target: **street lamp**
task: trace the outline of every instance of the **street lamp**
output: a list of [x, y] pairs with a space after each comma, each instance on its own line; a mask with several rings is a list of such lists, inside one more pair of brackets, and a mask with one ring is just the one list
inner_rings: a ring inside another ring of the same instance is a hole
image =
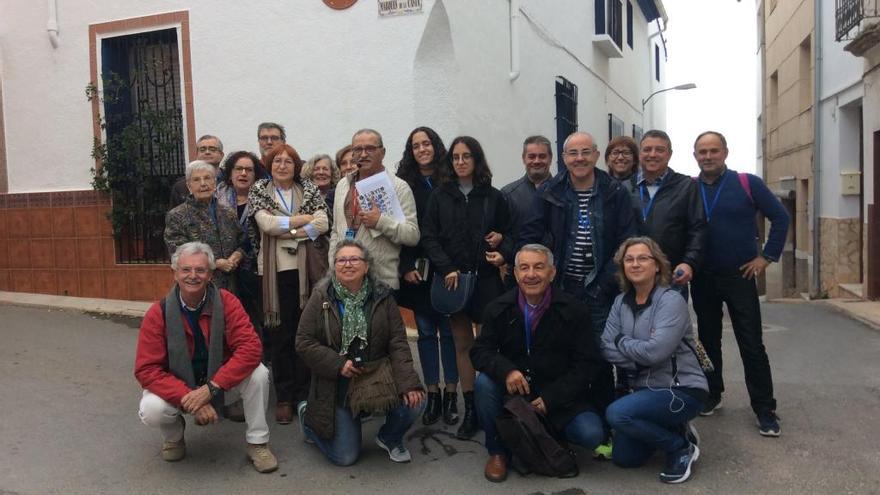
[[642, 100], [642, 109], [644, 113], [646, 104], [652, 97], [660, 93], [672, 90], [686, 90], [695, 89], [697, 86], [693, 83], [687, 83], [668, 88], [661, 89], [653, 93], [646, 98]]

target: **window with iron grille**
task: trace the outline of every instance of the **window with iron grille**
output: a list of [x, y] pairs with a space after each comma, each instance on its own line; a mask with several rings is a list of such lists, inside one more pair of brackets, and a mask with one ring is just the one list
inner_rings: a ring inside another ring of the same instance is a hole
[[610, 113], [608, 115], [608, 119], [609, 141], [617, 137], [624, 135], [625, 129], [624, 121]]
[[142, 33], [104, 38], [101, 42], [101, 76], [102, 80], [105, 140], [103, 161], [114, 165], [107, 171], [113, 203], [111, 216], [116, 242], [116, 262], [121, 263], [163, 263], [169, 260], [163, 237], [165, 215], [168, 209], [170, 188], [176, 178], [183, 174], [186, 163], [177, 30], [173, 28]]
[[634, 140], [636, 143], [640, 143], [641, 139], [643, 135], [643, 128], [633, 123], [632, 128], [632, 136]]
[[560, 172], [566, 169], [562, 158], [564, 142], [569, 135], [578, 130], [577, 106], [578, 92], [577, 85], [558, 75], [555, 85], [556, 117], [557, 139], [557, 171]]
[[634, 44], [633, 7], [631, 0], [627, 0], [626, 13], [627, 38], [627, 42], [628, 46], [632, 49]]
[[846, 37], [852, 29], [859, 25], [864, 16], [864, 11], [863, 0], [836, 0], [835, 12], [836, 30], [836, 41], [840, 41]]
[[596, 34], [606, 34], [612, 39], [619, 49], [623, 49], [623, 0], [596, 0], [594, 4], [595, 18], [595, 26]]

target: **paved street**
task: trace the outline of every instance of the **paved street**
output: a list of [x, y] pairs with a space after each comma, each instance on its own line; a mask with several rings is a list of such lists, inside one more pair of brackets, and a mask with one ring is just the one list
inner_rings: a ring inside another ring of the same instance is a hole
[[244, 453], [244, 425], [229, 422], [206, 428], [188, 425], [186, 460], [172, 465], [159, 459], [160, 434], [140, 424], [136, 411], [140, 390], [132, 375], [137, 319], [113, 320], [75, 312], [0, 305], [0, 395], [2, 399], [0, 429], [0, 494], [70, 494], [209, 493], [434, 494], [484, 493], [488, 494], [677, 493], [880, 493], [880, 333], [822, 307], [811, 303], [765, 303], [765, 339], [773, 367], [784, 436], [776, 440], [759, 437], [750, 411], [732, 332], [724, 334], [727, 387], [723, 408], [714, 417], [698, 419], [702, 453], [692, 480], [680, 487], [664, 486], [656, 480], [663, 461], [658, 456], [647, 468], [625, 471], [581, 453], [579, 478], [562, 480], [513, 474], [504, 484], [490, 484], [481, 476], [485, 453], [481, 444], [451, 439], [450, 430], [434, 427], [411, 430], [408, 445], [415, 459], [408, 465], [394, 465], [372, 441], [379, 420], [365, 424], [365, 452], [357, 465], [342, 469], [327, 464], [314, 447], [304, 444], [297, 426], [272, 426], [272, 446], [281, 463], [278, 472], [264, 476], [253, 471]]

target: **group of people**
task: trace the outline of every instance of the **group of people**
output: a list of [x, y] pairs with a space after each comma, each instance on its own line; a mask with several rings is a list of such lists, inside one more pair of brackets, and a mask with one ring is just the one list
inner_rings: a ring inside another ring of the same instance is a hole
[[[671, 140], [663, 130], [648, 130], [638, 143], [626, 136], [613, 139], [604, 151], [608, 173], [596, 167], [600, 154], [592, 134], [573, 132], [562, 145], [564, 171], [552, 176], [553, 147], [545, 136], [528, 136], [521, 149], [525, 176], [497, 190], [483, 147], [472, 136], [455, 137], [448, 148], [434, 130], [421, 126], [409, 133], [395, 174], [386, 169], [383, 138], [376, 130], [362, 128], [334, 158], [322, 153], [304, 163], [279, 124], [263, 123], [257, 129], [262, 158], [245, 151], [232, 153], [222, 164], [223, 144], [213, 135], [198, 141], [198, 157], [174, 187], [165, 233], [176, 284], [144, 317], [134, 372], [143, 389], [140, 419], [163, 432], [162, 458], [172, 462], [185, 457], [184, 412], [203, 425], [224, 418], [247, 422], [248, 454], [258, 472], [274, 471], [278, 463], [268, 447], [267, 413], [270, 381], [276, 389], [275, 421], [288, 425], [297, 416], [305, 438], [336, 465], [351, 465], [361, 454], [361, 420], [372, 415], [386, 416], [374, 441], [397, 463], [411, 460], [403, 438], [412, 423], [458, 425], [455, 436], [467, 440], [483, 430], [489, 456], [483, 472], [487, 480], [504, 481], [512, 457], [494, 423], [509, 396], [523, 395], [557, 438], [604, 455], [623, 468], [641, 466], [658, 450], [667, 455], [661, 481], [675, 484], [687, 480], [699, 455], [699, 438], [690, 420], [718, 410], [723, 392], [721, 344], [722, 303], [727, 305], [743, 361], [747, 387], [762, 436], [780, 435], [768, 356], [764, 348], [755, 278], [782, 253], [788, 226], [788, 213], [760, 178], [726, 168], [727, 144], [722, 134], [710, 130], [696, 137], [693, 154], [702, 171], [695, 179], [670, 170]], [[463, 309], [448, 315], [433, 308], [431, 291], [459, 289], [459, 284], [474, 284]], [[399, 307], [410, 308], [416, 318], [421, 379], [415, 369]], [[399, 212], [362, 195], [370, 177], [384, 180]], [[765, 245], [758, 249], [756, 216], [760, 212], [772, 223]], [[699, 337], [693, 334], [688, 304], [690, 294], [697, 317]]]

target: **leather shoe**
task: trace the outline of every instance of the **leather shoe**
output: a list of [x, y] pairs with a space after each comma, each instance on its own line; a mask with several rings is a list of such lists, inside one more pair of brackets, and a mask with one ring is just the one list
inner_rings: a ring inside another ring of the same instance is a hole
[[494, 482], [501, 482], [505, 480], [508, 472], [507, 459], [505, 455], [490, 455], [485, 465], [484, 474], [487, 480]]
[[293, 420], [293, 407], [292, 403], [288, 402], [279, 402], [276, 406], [276, 421], [278, 424], [285, 425], [290, 424]]

